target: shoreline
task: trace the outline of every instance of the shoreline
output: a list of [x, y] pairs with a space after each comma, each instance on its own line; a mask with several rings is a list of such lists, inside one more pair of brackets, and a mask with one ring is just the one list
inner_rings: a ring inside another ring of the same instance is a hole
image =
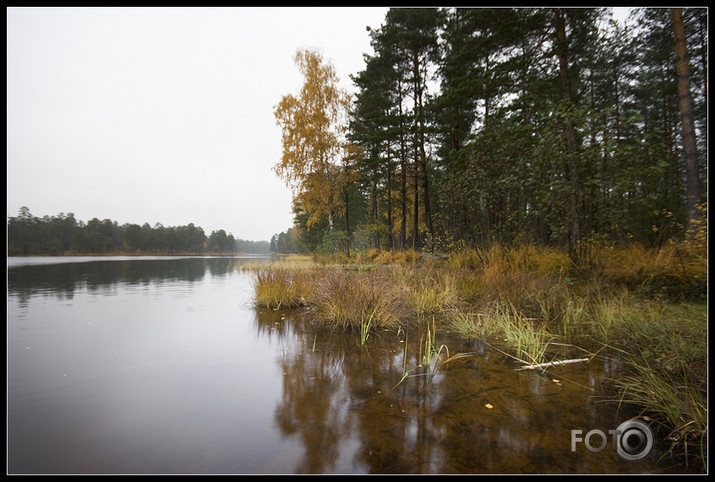
[[482, 250], [462, 250], [442, 259], [389, 251], [361, 254], [353, 258], [316, 256], [311, 259], [278, 261], [250, 268], [254, 287], [254, 306], [265, 309], [297, 309], [309, 313], [315, 322], [330, 329], [348, 329], [360, 334], [360, 344], [370, 344], [370, 338], [385, 330], [412, 331], [426, 341], [425, 353], [440, 357], [439, 349], [432, 342], [435, 331], [444, 330], [457, 333], [464, 339], [483, 340], [520, 364], [548, 366], [559, 361], [597, 355], [601, 349], [622, 361], [626, 375], [610, 381], [608, 388], [615, 400], [633, 407], [659, 431], [660, 440], [671, 455], [693, 465], [707, 464], [707, 458], [699, 458], [707, 449], [707, 277], [706, 258], [681, 243], [656, 249], [633, 245], [626, 248], [594, 247], [589, 262], [576, 266], [565, 251], [530, 247], [494, 247]]

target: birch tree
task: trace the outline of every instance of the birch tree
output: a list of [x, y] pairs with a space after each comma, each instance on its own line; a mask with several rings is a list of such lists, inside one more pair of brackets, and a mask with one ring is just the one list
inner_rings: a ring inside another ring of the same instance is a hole
[[349, 95], [337, 85], [339, 80], [331, 63], [326, 63], [318, 52], [300, 48], [296, 53], [294, 60], [304, 78], [304, 83], [297, 97], [291, 94], [284, 96], [274, 110], [276, 121], [282, 130], [282, 158], [273, 169], [293, 191], [294, 200], [308, 216], [307, 224], [310, 228], [326, 218], [332, 231], [335, 218], [344, 214], [346, 208], [343, 177], [346, 170], [340, 168], [344, 161], [340, 158], [347, 151], [345, 139], [349, 101]]

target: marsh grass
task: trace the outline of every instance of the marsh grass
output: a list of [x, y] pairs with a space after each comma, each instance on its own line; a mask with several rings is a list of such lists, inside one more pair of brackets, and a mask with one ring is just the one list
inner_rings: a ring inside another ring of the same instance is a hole
[[315, 289], [314, 296], [311, 300], [315, 308], [316, 314], [323, 322], [347, 328], [354, 327], [361, 328], [361, 340], [367, 340], [371, 328], [399, 326], [402, 318], [407, 314], [399, 291], [390, 286], [385, 278], [374, 271], [360, 272], [343, 271], [334, 269], [321, 271], [314, 279]]
[[432, 264], [415, 267], [411, 266], [393, 269], [391, 274], [392, 286], [401, 286], [414, 321], [418, 323], [428, 323], [430, 316], [441, 314], [457, 304], [459, 300], [459, 295], [455, 285], [455, 280], [453, 274], [437, 268]]
[[612, 317], [608, 337], [611, 343], [618, 346], [626, 363], [627, 374], [614, 380], [615, 391], [619, 394], [618, 401], [641, 410], [643, 415], [653, 418], [665, 434], [665, 438], [670, 444], [670, 453], [702, 467], [706, 467], [707, 429], [707, 315], [706, 306], [687, 304], [671, 305], [657, 301], [640, 299], [631, 295], [623, 295], [605, 310]]
[[581, 247], [581, 265], [564, 251], [530, 246], [506, 247], [497, 245], [452, 253], [444, 259], [412, 252], [373, 251], [351, 257], [344, 256], [294, 260], [252, 268], [256, 305], [274, 308], [307, 307], [322, 324], [357, 331], [360, 344], [365, 345], [378, 330], [393, 329], [421, 333], [419, 367], [403, 367], [402, 381], [434, 371], [463, 354], [449, 354], [446, 346], [436, 344], [435, 333], [439, 330], [457, 331], [463, 337], [488, 341], [524, 363], [552, 362], [562, 344], [606, 346], [622, 354], [630, 373], [613, 387], [622, 403], [641, 407], [677, 435], [682, 433], [678, 443], [692, 453], [707, 428], [707, 411], [702, 407], [707, 391], [707, 313], [705, 304], [707, 289], [707, 258], [702, 246], [671, 242], [655, 249], [633, 244], [616, 247], [593, 241]]
[[407, 334], [405, 334], [402, 365], [403, 368], [401, 377], [393, 387], [394, 389], [408, 379], [418, 377], [426, 377], [431, 381], [440, 369], [444, 369], [447, 364], [455, 361], [474, 356], [474, 353], [458, 353], [454, 355], [450, 355], [448, 346], [445, 344], [437, 344], [436, 338], [438, 333], [434, 319], [432, 325], [427, 324], [427, 329], [426, 333], [422, 335], [419, 345], [419, 364], [408, 370], [407, 366], [408, 352]]
[[512, 348], [516, 357], [528, 363], [538, 364], [546, 361], [546, 351], [552, 338], [545, 326], [536, 319], [525, 317], [512, 305], [500, 305], [493, 310], [491, 317], [497, 328], [497, 333], [502, 336], [505, 343]]
[[374, 314], [375, 313], [371, 313], [371, 314], [367, 321], [362, 321], [360, 327], [360, 345], [365, 345], [370, 337], [371, 329], [371, 324]]
[[707, 273], [707, 253], [700, 247], [695, 247], [694, 243], [669, 241], [659, 248], [647, 248], [640, 244], [634, 243], [619, 247], [599, 245], [589, 248], [589, 261], [588, 266], [592, 275], [600, 280], [601, 284], [626, 286], [632, 292], [651, 299], [662, 299], [668, 302], [692, 301], [702, 302], [706, 299]]
[[[513, 353], [521, 353], [521, 359], [551, 358], [550, 350], [556, 343], [549, 337], [552, 333], [571, 341], [576, 340], [621, 350], [627, 376], [615, 380], [613, 390], [621, 402], [642, 410], [659, 423], [672, 445], [671, 452], [680, 454], [701, 467], [706, 467], [707, 433], [707, 258], [701, 242], [669, 243], [657, 248], [646, 248], [638, 244], [617, 247], [601, 244], [590, 247], [588, 263], [576, 265], [563, 253], [514, 248], [508, 249], [473, 250], [451, 255], [445, 264], [459, 278], [455, 285], [464, 291], [460, 298], [469, 302], [449, 310], [446, 319], [452, 329], [466, 337], [487, 340], [502, 338]], [[540, 321], [530, 324], [526, 318]]]
[[629, 305], [626, 300], [628, 295], [627, 292], [619, 295], [605, 296], [597, 296], [592, 303], [590, 308], [591, 316], [591, 331], [597, 339], [604, 340], [608, 340], [611, 333], [620, 326], [624, 319], [628, 317], [628, 311]]
[[373, 262], [379, 265], [383, 265], [404, 266], [413, 265], [423, 261], [422, 255], [413, 249], [406, 249], [408, 250], [396, 251], [374, 251], [368, 252], [368, 257]]
[[547, 360], [548, 349], [555, 336], [548, 331], [544, 323], [536, 319], [523, 316], [513, 305], [499, 303], [479, 313], [465, 312], [456, 308], [450, 311], [447, 323], [450, 328], [466, 338], [476, 338], [482, 340], [493, 339], [512, 352], [513, 357], [525, 363], [532, 364], [542, 363]]
[[256, 267], [253, 272], [254, 301], [256, 305], [274, 309], [300, 307], [306, 304], [306, 300], [310, 297], [314, 289], [309, 270], [303, 267], [291, 266], [272, 265]]
[[703, 467], [707, 467], [707, 431], [708, 425], [706, 393], [698, 383], [690, 379], [687, 373], [682, 376], [675, 376], [672, 371], [664, 370], [661, 365], [640, 358], [631, 360], [631, 365], [634, 369], [634, 375], [625, 377], [617, 381], [620, 392], [620, 403], [632, 405], [641, 410], [643, 415], [653, 417], [666, 435], [665, 440], [669, 442], [671, 455], [684, 456], [687, 464], [695, 458], [696, 463]]
[[426, 334], [423, 338], [422, 366], [432, 370], [432, 374], [436, 369], [437, 362], [440, 358], [444, 350], [448, 359], [449, 357], [449, 351], [446, 345], [443, 344], [437, 347], [436, 336], [436, 327], [433, 317], [431, 326], [428, 325]]
[[482, 340], [490, 337], [494, 334], [493, 325], [489, 323], [486, 313], [480, 313], [466, 312], [456, 306], [447, 314], [446, 319], [447, 326], [452, 330], [457, 332], [462, 337], [468, 339], [478, 339]]

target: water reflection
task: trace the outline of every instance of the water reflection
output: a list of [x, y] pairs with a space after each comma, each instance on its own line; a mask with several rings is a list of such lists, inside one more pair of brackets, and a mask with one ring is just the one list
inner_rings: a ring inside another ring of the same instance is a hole
[[[601, 428], [605, 432], [633, 414], [619, 413], [614, 406], [598, 403], [600, 392], [595, 387], [603, 378], [603, 362], [594, 361], [586, 365], [559, 369], [557, 382], [554, 374], [516, 371], [506, 358], [478, 343], [467, 344], [444, 333], [440, 343], [447, 343], [451, 352], [469, 352], [475, 355], [449, 363], [433, 375], [418, 367], [421, 361], [420, 344], [409, 340], [406, 352], [404, 335], [386, 331], [366, 346], [359, 346], [358, 334], [317, 328], [306, 317], [267, 310], [257, 312], [257, 331], [280, 339], [297, 338], [299, 342], [277, 359], [283, 374], [283, 395], [275, 410], [275, 421], [284, 436], [300, 440], [304, 455], [293, 471], [299, 473], [355, 472], [360, 473], [562, 473], [647, 472], [656, 471], [654, 454], [639, 462], [627, 462], [619, 459], [614, 450], [594, 453], [585, 450], [570, 452], [571, 429]], [[414, 369], [413, 376], [400, 383], [404, 367]]]
[[207, 272], [212, 276], [224, 276], [240, 269], [241, 265], [249, 261], [255, 261], [255, 258], [186, 258], [142, 259], [125, 259], [115, 260], [107, 257], [103, 260], [78, 263], [38, 264], [8, 266], [8, 293], [17, 296], [21, 304], [26, 304], [30, 297], [38, 295], [48, 295], [71, 300], [77, 290], [110, 294], [120, 284], [132, 286], [145, 286], [169, 282], [182, 281], [190, 283], [202, 280]]

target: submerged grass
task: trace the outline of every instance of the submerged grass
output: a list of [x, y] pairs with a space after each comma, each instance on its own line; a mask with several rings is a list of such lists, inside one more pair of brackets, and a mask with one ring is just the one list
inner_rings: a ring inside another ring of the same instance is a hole
[[[627, 375], [613, 385], [615, 399], [640, 408], [669, 428], [679, 447], [691, 453], [701, 448], [707, 428], [706, 394], [707, 354], [707, 259], [702, 248], [682, 243], [668, 243], [660, 248], [648, 249], [638, 244], [616, 247], [594, 243], [583, 246], [580, 265], [564, 251], [546, 248], [493, 246], [485, 249], [465, 249], [442, 258], [421, 255], [413, 251], [397, 252], [374, 251], [350, 257], [292, 260], [253, 267], [255, 304], [269, 308], [308, 307], [323, 324], [357, 330], [361, 344], [367, 344], [371, 335], [386, 328], [422, 333], [422, 367], [431, 366], [433, 370], [459, 355], [448, 356], [447, 348], [436, 344], [435, 333], [440, 330], [456, 331], [464, 337], [488, 340], [525, 364], [552, 361], [563, 341], [592, 348], [604, 345], [621, 353], [627, 364]], [[403, 380], [416, 374], [404, 367]]]
[[699, 467], [705, 467], [707, 463], [707, 431], [708, 425], [706, 388], [697, 380], [691, 379], [688, 373], [677, 374], [670, 370], [663, 370], [659, 363], [639, 357], [630, 361], [635, 370], [634, 374], [618, 380], [617, 385], [620, 390], [620, 402], [634, 406], [641, 410], [643, 415], [654, 419], [665, 435], [665, 439], [670, 445], [669, 453], [675, 457], [682, 457], [686, 466], [694, 464]]

